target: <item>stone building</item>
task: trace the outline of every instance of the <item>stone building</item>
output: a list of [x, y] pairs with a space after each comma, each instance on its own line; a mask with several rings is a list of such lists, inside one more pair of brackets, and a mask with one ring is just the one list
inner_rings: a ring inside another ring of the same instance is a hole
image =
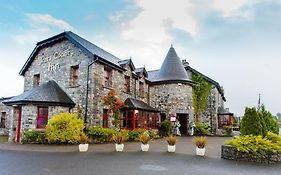
[[181, 133], [188, 134], [190, 124], [193, 120], [192, 95], [192, 85], [196, 82], [192, 82], [191, 75], [194, 73], [200, 74], [213, 85], [208, 107], [202, 121], [209, 122], [215, 133], [218, 128], [218, 107], [224, 108], [223, 103], [225, 101], [224, 92], [218, 83], [190, 67], [186, 61], [182, 63], [180, 59], [177, 55], [175, 49], [171, 47], [160, 69], [155, 71], [148, 71], [144, 68], [135, 68], [131, 59], [120, 59], [88, 41], [69, 31], [67, 31], [42, 41], [38, 42], [28, 59], [19, 73], [24, 77], [24, 90], [23, 94], [2, 101], [6, 106], [6, 118], [9, 118], [10, 122], [9, 128], [10, 140], [20, 141], [22, 137], [23, 131], [36, 129], [44, 131], [47, 121], [51, 116], [60, 112], [80, 112], [84, 117], [84, 121], [90, 126], [96, 126], [111, 127], [111, 119], [109, 116], [109, 107], [103, 104], [103, 99], [111, 89], [115, 90], [118, 97], [126, 103], [127, 107], [122, 110], [121, 127], [129, 129], [137, 129], [142, 128], [153, 129], [157, 129], [160, 121], [166, 119], [176, 116], [181, 123]]

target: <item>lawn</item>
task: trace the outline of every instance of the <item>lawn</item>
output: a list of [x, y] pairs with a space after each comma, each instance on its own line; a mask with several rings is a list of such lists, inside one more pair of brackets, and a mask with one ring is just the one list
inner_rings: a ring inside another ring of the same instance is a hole
[[0, 142], [7, 142], [8, 141], [8, 137], [6, 136], [0, 136]]

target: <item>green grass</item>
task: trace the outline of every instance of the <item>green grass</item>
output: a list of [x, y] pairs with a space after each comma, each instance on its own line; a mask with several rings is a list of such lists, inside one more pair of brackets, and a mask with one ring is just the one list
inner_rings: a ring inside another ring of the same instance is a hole
[[0, 136], [0, 142], [7, 142], [8, 141], [8, 137], [6, 136]]

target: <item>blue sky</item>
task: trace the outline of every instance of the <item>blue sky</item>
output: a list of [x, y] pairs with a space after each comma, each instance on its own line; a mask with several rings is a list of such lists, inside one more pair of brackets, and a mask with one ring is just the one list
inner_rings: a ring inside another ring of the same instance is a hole
[[227, 100], [226, 107], [238, 115], [242, 115], [245, 106], [257, 106], [258, 94], [261, 93], [261, 101], [275, 114], [281, 111], [281, 81], [279, 77], [281, 73], [281, 48], [281, 0], [161, 0], [83, 0], [79, 1], [55, 0], [2, 0], [0, 6], [0, 67], [1, 79], [0, 96], [10, 96], [20, 94], [23, 90], [23, 78], [18, 75], [19, 71], [38, 41], [42, 40], [66, 30], [70, 30], [89, 40], [119, 57], [126, 59], [131, 57], [137, 67], [144, 66], [149, 70], [158, 69], [162, 62], [171, 44], [173, 44], [180, 58], [186, 59], [192, 67], [205, 74], [217, 81], [224, 87]]

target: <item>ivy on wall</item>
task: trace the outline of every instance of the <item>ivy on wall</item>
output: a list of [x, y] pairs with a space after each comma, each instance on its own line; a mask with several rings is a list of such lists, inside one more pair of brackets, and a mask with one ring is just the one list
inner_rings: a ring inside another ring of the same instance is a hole
[[193, 100], [193, 104], [195, 121], [198, 122], [202, 114], [206, 108], [208, 103], [208, 99], [210, 94], [210, 91], [212, 87], [212, 85], [208, 82], [201, 76], [193, 73], [192, 76], [192, 82], [193, 80], [196, 84], [193, 87], [192, 96]]

